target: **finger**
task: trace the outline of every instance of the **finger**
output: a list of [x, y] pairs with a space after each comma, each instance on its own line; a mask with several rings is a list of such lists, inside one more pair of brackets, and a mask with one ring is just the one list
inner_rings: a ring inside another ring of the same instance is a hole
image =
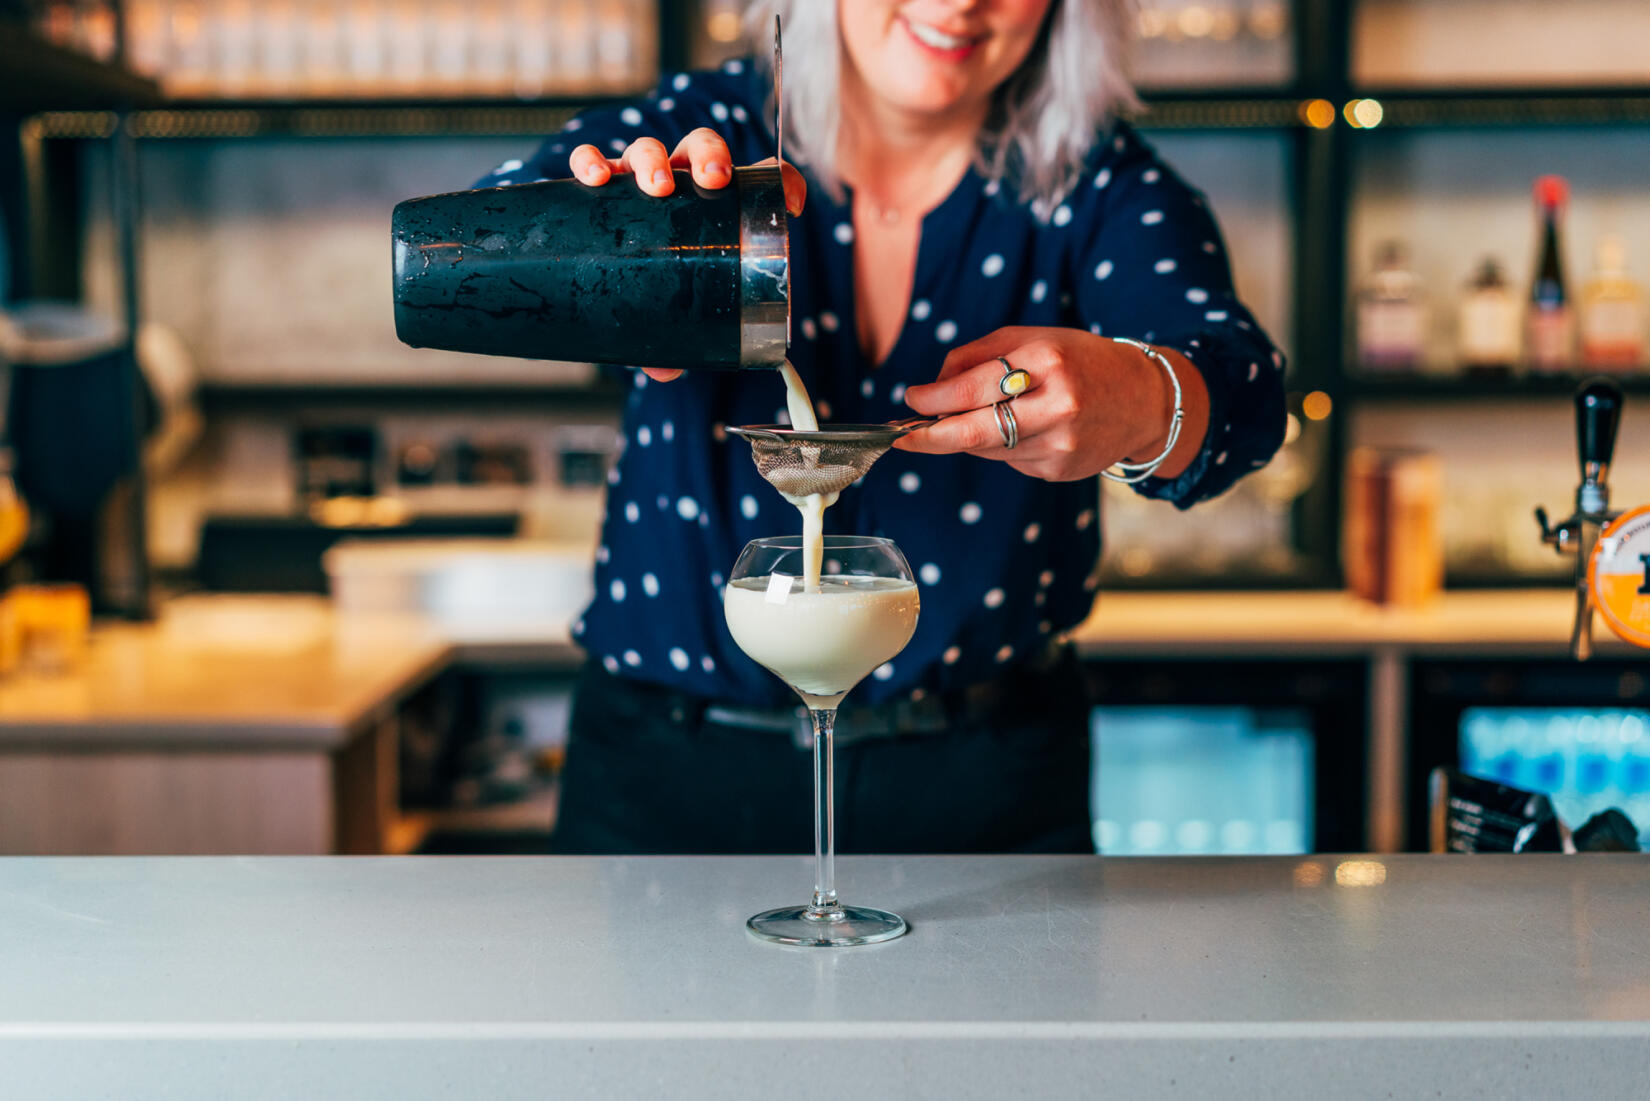
[[643, 137], [628, 145], [621, 159], [625, 168], [635, 175], [638, 185], [644, 193], [655, 196], [670, 195], [674, 189], [674, 178], [670, 170], [669, 158], [663, 144], [657, 138]]
[[579, 181], [592, 186], [600, 186], [608, 182], [613, 174], [613, 165], [594, 145], [585, 144], [577, 147], [570, 156], [570, 167], [574, 175]]
[[906, 404], [916, 412], [931, 416], [954, 414], [993, 405], [1005, 397], [998, 387], [1005, 373], [998, 359], [989, 360], [958, 371], [936, 382], [909, 387], [906, 392]]
[[643, 368], [643, 373], [648, 377], [659, 382], [668, 382], [674, 380], [684, 372], [680, 369]]
[[712, 129], [701, 127], [685, 136], [672, 154], [670, 160], [673, 166], [691, 169], [695, 182], [701, 186], [712, 190], [726, 187], [732, 180], [732, 156], [723, 138]]
[[1028, 327], [1012, 326], [999, 329], [955, 349], [948, 354], [936, 379], [941, 380], [986, 361], [1009, 355], [1024, 345], [1031, 335]]
[[1002, 457], [993, 452], [1007, 453], [994, 411], [989, 407], [944, 418], [932, 425], [910, 432], [896, 440], [895, 446], [902, 450], [926, 454], [943, 454], [966, 453], [989, 457]]
[[[806, 197], [806, 182], [800, 171], [787, 161], [781, 166], [782, 184], [784, 190], [787, 209], [792, 216], [799, 216], [804, 209]], [[757, 163], [754, 167], [772, 166], [776, 162], [776, 158], [771, 157]]]

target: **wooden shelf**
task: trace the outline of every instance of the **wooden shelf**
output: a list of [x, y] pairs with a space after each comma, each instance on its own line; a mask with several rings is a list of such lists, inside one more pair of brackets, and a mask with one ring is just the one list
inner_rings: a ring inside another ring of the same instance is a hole
[[[1467, 400], [1478, 401], [1500, 401], [1549, 400], [1572, 396], [1585, 379], [1604, 372], [1579, 372], [1573, 375], [1520, 376], [1503, 379], [1413, 375], [1378, 376], [1349, 371], [1346, 377], [1347, 392], [1358, 400], [1397, 401]], [[1607, 374], [1631, 394], [1650, 394], [1650, 367], [1642, 372], [1630, 374]]]
[[1612, 125], [1650, 124], [1650, 87], [1550, 87], [1442, 89], [1361, 89], [1357, 96], [1379, 100], [1384, 111], [1378, 130], [1390, 128]]
[[153, 104], [161, 99], [158, 84], [125, 69], [52, 44], [16, 26], [0, 22], [0, 113], [23, 115], [54, 109], [94, 110]]

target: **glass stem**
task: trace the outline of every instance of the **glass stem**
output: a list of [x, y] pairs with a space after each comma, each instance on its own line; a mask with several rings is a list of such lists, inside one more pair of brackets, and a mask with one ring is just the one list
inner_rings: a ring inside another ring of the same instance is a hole
[[833, 734], [836, 711], [832, 709], [809, 709], [814, 727], [815, 801], [815, 831], [816, 885], [809, 916], [823, 920], [840, 912], [834, 876]]

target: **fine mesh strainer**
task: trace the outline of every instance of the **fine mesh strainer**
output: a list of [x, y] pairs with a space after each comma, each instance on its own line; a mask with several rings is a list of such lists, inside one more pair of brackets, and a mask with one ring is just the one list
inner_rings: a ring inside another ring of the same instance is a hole
[[751, 444], [752, 456], [760, 474], [784, 496], [798, 500], [815, 494], [834, 495], [862, 477], [901, 435], [931, 422], [928, 418], [917, 418], [886, 424], [846, 424], [825, 426], [816, 431], [802, 431], [778, 424], [727, 428], [728, 433], [744, 438]]

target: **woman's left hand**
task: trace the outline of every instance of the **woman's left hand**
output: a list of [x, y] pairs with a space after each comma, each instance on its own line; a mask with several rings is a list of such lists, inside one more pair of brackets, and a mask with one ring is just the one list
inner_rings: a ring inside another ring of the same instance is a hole
[[[1022, 473], [1054, 482], [1090, 478], [1121, 460], [1144, 461], [1157, 457], [1165, 445], [1173, 409], [1173, 388], [1162, 367], [1138, 349], [1077, 329], [1009, 326], [950, 352], [935, 383], [909, 387], [905, 401], [916, 413], [945, 419], [900, 438], [894, 446], [909, 451], [933, 454], [963, 453], [1005, 461]], [[1179, 444], [1156, 473], [1170, 479], [1186, 469], [1201, 447], [1208, 425], [1208, 395], [1200, 372], [1176, 351], [1160, 349], [1170, 360], [1181, 383], [1184, 418]], [[999, 356], [1030, 376], [1027, 388], [1012, 403], [1019, 438], [1015, 449], [1007, 449], [992, 406], [1005, 399], [998, 385], [1006, 373]]]

